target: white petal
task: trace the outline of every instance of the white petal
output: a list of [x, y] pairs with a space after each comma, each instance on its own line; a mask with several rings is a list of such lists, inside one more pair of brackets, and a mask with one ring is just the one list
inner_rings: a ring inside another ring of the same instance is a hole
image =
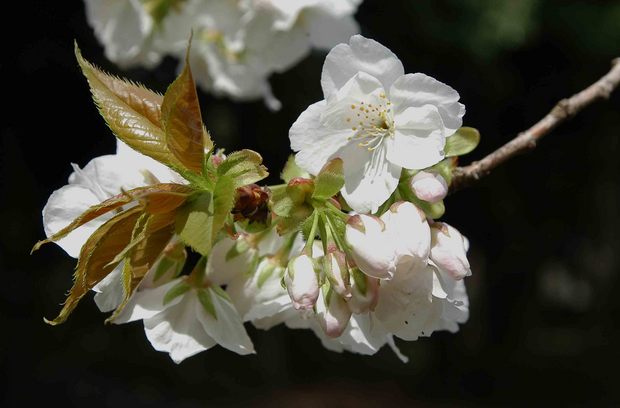
[[443, 147], [445, 143], [445, 139], [442, 135], [440, 130], [428, 131], [424, 130], [396, 129], [394, 138], [386, 141], [387, 149], [387, 160], [397, 166], [415, 170], [428, 168], [440, 162], [444, 157]]
[[105, 313], [113, 311], [122, 303], [124, 296], [124, 291], [121, 278], [121, 273], [124, 266], [124, 262], [121, 263], [91, 290], [97, 292], [94, 297], [95, 302], [100, 311]]
[[322, 115], [327, 105], [325, 101], [320, 101], [309, 106], [299, 117], [292, 126], [289, 132], [289, 136], [292, 150], [298, 152], [295, 157], [296, 163], [302, 168], [312, 174], [316, 175], [338, 150], [348, 142], [347, 138], [351, 132], [350, 130], [343, 130], [335, 131], [324, 126], [321, 120]]
[[396, 190], [401, 172], [401, 167], [388, 161], [386, 157], [386, 147], [384, 143], [370, 153], [366, 148], [359, 146], [355, 143], [350, 143], [335, 154], [343, 159], [345, 181], [345, 185], [341, 192], [345, 200], [354, 211], [361, 213], [374, 213], [390, 196]]
[[[150, 175], [154, 176], [156, 180], [162, 183], [174, 183], [183, 184], [188, 183], [180, 175], [161, 163], [136, 151], [124, 143], [119, 139], [117, 139], [117, 148], [116, 155], [122, 162], [124, 167], [117, 170], [117, 177], [122, 178], [131, 174], [136, 175], [133, 177], [141, 176], [142, 178], [139, 182], [135, 184], [135, 187], [145, 185], [146, 177]], [[119, 194], [117, 192], [113, 194]]]
[[197, 307], [201, 307], [195, 295], [184, 295], [179, 303], [148, 319], [144, 320], [145, 333], [154, 348], [159, 351], [168, 352], [171, 358], [175, 363], [179, 363], [187, 358], [210, 348], [217, 344], [216, 341], [207, 334], [201, 324], [196, 321], [196, 313]]
[[471, 275], [470, 265], [466, 255], [465, 240], [458, 230], [445, 223], [436, 223], [431, 230], [432, 238], [431, 258], [436, 266], [441, 270], [450, 274], [452, 278], [458, 280]]
[[[377, 217], [360, 214], [350, 219], [346, 227], [345, 234], [346, 241], [351, 248], [351, 253], [356, 264], [362, 272], [369, 276], [382, 279], [391, 279], [396, 270], [396, 244], [391, 238], [387, 231], [384, 230], [384, 224]], [[353, 225], [359, 221], [361, 225]]]
[[427, 311], [432, 305], [433, 272], [431, 268], [422, 267], [417, 269], [399, 270], [391, 281], [382, 281], [379, 291], [379, 300], [374, 314], [388, 330], [407, 340], [415, 340], [422, 332], [427, 322]]
[[385, 89], [389, 89], [393, 82], [404, 74], [404, 69], [399, 59], [387, 48], [375, 41], [356, 34], [350, 39], [349, 44], [340, 44], [333, 48], [326, 58], [322, 74], [321, 83], [325, 97], [328, 98], [336, 92], [351, 78], [359, 72], [364, 72], [378, 79], [383, 85]]
[[[67, 185], [52, 193], [47, 203], [42, 212], [44, 228], [47, 237], [49, 237], [68, 225], [90, 207], [100, 203], [99, 199], [89, 188], [77, 185]], [[62, 239], [55, 242], [71, 256], [75, 258], [79, 257], [80, 249], [90, 236], [109, 216], [102, 216], [78, 228]]]
[[155, 288], [148, 288], [143, 290], [139, 290], [135, 292], [124, 309], [112, 322], [116, 324], [121, 324], [143, 319], [149, 319], [168, 308], [174, 306], [183, 300], [184, 294], [173, 299], [164, 306], [164, 298], [168, 291], [180, 282], [178, 278], [166, 284]]
[[210, 294], [217, 318], [214, 318], [211, 314], [206, 311], [200, 302], [196, 302], [195, 307], [195, 313], [202, 327], [218, 344], [227, 349], [242, 355], [255, 353], [252, 342], [248, 336], [240, 316], [231, 302], [218, 294], [213, 289], [209, 288], [207, 290]]
[[381, 220], [385, 223], [390, 243], [394, 246], [396, 255], [396, 265], [405, 264], [418, 267], [424, 267], [427, 263], [431, 245], [431, 232], [425, 214], [413, 204], [409, 202], [400, 202], [391, 206], [389, 210], [381, 216]]
[[403, 75], [395, 81], [390, 89], [390, 99], [394, 105], [396, 115], [410, 107], [419, 107], [430, 104], [436, 106], [441, 116], [444, 125], [446, 129], [446, 136], [452, 135], [456, 130], [462, 126], [462, 118], [465, 113], [465, 106], [458, 102], [459, 94], [454, 89], [443, 83], [431, 77], [421, 73]]
[[223, 238], [214, 245], [208, 258], [206, 269], [206, 278], [213, 284], [219, 286], [227, 284], [241, 274], [246, 273], [251, 265], [252, 258], [255, 256], [255, 251], [251, 249], [238, 254], [232, 258], [226, 259], [230, 251], [237, 242], [229, 238]]
[[396, 344], [392, 335], [388, 335], [387, 339], [387, 343], [396, 355], [403, 363], [407, 363], [409, 362], [409, 358], [402, 353]]
[[347, 350], [366, 355], [374, 355], [387, 341], [388, 332], [384, 328], [382, 324], [370, 313], [358, 315], [352, 316], [347, 329], [339, 339], [340, 343], [344, 345]]

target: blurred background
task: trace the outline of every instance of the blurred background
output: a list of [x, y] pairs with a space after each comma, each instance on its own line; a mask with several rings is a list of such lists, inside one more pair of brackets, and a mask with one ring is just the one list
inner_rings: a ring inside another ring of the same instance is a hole
[[[458, 334], [438, 333], [413, 343], [398, 342], [412, 362], [403, 365], [387, 347], [373, 357], [328, 352], [310, 332], [277, 328], [267, 332], [249, 329], [259, 354], [245, 358], [217, 347], [176, 365], [166, 355], [153, 350], [144, 335], [141, 323], [107, 327], [91, 299], [85, 299], [69, 321], [60, 327], [46, 326], [41, 317], [55, 315], [70, 285], [74, 261], [53, 244], [29, 257], [31, 245], [44, 236], [40, 212], [51, 192], [65, 184], [73, 162], [83, 166], [93, 157], [114, 152], [115, 140], [96, 111], [73, 55], [73, 39], [78, 41], [86, 58], [109, 70], [163, 92], [175, 75], [176, 62], [168, 59], [156, 70], [120, 71], [106, 60], [85, 18], [82, 1], [12, 2], [19, 10], [4, 14], [14, 24], [3, 24], [2, 76], [3, 95], [0, 148], [0, 322], [1, 406], [32, 406], [41, 403], [69, 406], [260, 406], [335, 407], [489, 405], [613, 405], [619, 403], [620, 327], [620, 165], [620, 92], [594, 105], [544, 139], [533, 153], [513, 159], [475, 186], [448, 198], [446, 220], [470, 238], [473, 276], [466, 280], [471, 303], [471, 317]], [[613, 57], [620, 57], [620, 1], [595, 0], [365, 0], [357, 15], [363, 34], [388, 46], [401, 58], [407, 72], [424, 72], [456, 88], [467, 108], [464, 124], [480, 129], [483, 142], [462, 162], [479, 159], [540, 119], [559, 100], [579, 91], [607, 72]], [[271, 114], [262, 103], [236, 103], [201, 94], [204, 118], [217, 144], [228, 149], [251, 148], [260, 152], [275, 176], [289, 155], [288, 128], [307, 106], [322, 98], [319, 80], [324, 54], [314, 53], [285, 74], [272, 77], [273, 90], [285, 107]]]

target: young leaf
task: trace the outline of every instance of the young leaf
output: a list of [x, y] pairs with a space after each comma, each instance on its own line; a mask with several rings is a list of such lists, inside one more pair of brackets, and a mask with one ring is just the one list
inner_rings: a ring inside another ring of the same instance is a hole
[[192, 248], [199, 253], [205, 256], [209, 254], [212, 245], [211, 238], [211, 231], [213, 220], [213, 198], [211, 193], [207, 192], [203, 192], [194, 196], [178, 211], [176, 219], [176, 232], [184, 243]]
[[314, 181], [315, 181], [315, 188], [312, 197], [318, 200], [326, 200], [336, 195], [341, 190], [344, 185], [343, 162], [341, 158], [336, 158], [327, 163], [321, 170]]
[[82, 247], [74, 276], [74, 283], [59, 315], [51, 321], [45, 320], [48, 324], [55, 325], [63, 323], [75, 308], [82, 297], [87, 293], [98, 283], [102, 280], [115, 268], [116, 264], [109, 262], [129, 244], [135, 226], [142, 213], [142, 208], [134, 207], [109, 220], [96, 230]]
[[310, 178], [310, 174], [304, 170], [299, 167], [296, 162], [294, 155], [290, 155], [287, 161], [281, 174], [281, 179], [287, 184], [291, 179], [296, 178]]
[[477, 129], [469, 127], [461, 127], [456, 133], [446, 139], [446, 144], [444, 148], [444, 152], [446, 157], [460, 156], [468, 153], [474, 150], [480, 142], [480, 135]]
[[143, 203], [147, 212], [154, 214], [168, 212], [182, 205], [193, 190], [189, 187], [178, 184], [158, 184], [156, 185], [136, 188], [113, 197], [99, 204], [93, 206], [88, 209], [67, 226], [50, 237], [37, 243], [32, 250], [33, 252], [39, 249], [42, 245], [59, 240], [86, 223], [107, 213], [120, 208], [125, 205], [137, 200]]
[[262, 165], [262, 158], [259, 153], [246, 149], [229, 154], [217, 169], [218, 176], [225, 176], [230, 177], [233, 182], [234, 189], [250, 184], [258, 182], [268, 176], [267, 168]]
[[175, 168], [182, 167], [180, 163], [168, 148], [164, 131], [161, 124], [161, 106], [163, 102], [162, 96], [132, 82], [126, 81], [105, 73], [97, 68], [82, 57], [80, 50], [76, 43], [75, 48], [76, 57], [84, 75], [88, 81], [93, 98], [102, 116], [114, 134], [125, 143], [136, 150], [162, 163]]
[[184, 69], [177, 79], [169, 86], [164, 96], [162, 106], [162, 120], [165, 133], [167, 147], [186, 168], [198, 174], [202, 173], [205, 151], [205, 147], [210, 150], [213, 145], [203, 125], [197, 93], [189, 62], [189, 45], [188, 47]]

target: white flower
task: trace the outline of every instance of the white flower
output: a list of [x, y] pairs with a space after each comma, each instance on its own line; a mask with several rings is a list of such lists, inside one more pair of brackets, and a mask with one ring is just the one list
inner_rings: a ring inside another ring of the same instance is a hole
[[151, 67], [159, 63], [162, 57], [161, 53], [156, 51], [152, 46], [152, 36], [155, 23], [152, 17], [147, 11], [142, 1], [138, 0], [85, 0], [87, 20], [93, 28], [98, 39], [104, 47], [106, 57], [120, 66], [125, 67], [140, 65]]
[[444, 178], [439, 174], [435, 172], [425, 171], [420, 171], [411, 179], [410, 186], [415, 195], [420, 199], [432, 203], [436, 203], [444, 199], [448, 193], [448, 185]]
[[[73, 163], [74, 172], [69, 176], [69, 184], [53, 192], [43, 210], [43, 221], [45, 233], [48, 237], [64, 228], [90, 207], [125, 191], [157, 182], [180, 182], [180, 177], [165, 166], [133, 150], [119, 141], [117, 145], [117, 154], [98, 157], [92, 160], [82, 169]], [[94, 231], [113, 215], [107, 214], [89, 222], [78, 228], [56, 243], [72, 257], [77, 258], [82, 246]]]
[[[186, 358], [208, 349], [218, 344], [241, 355], [254, 353], [253, 345], [234, 306], [224, 292], [211, 287], [203, 289], [191, 288], [184, 294], [164, 305], [163, 301], [166, 290], [170, 290], [181, 282], [179, 278], [157, 289], [145, 293], [141, 299], [141, 304], [146, 312], [137, 317], [144, 320], [145, 333], [154, 348], [159, 351], [168, 352], [173, 361], [179, 363]], [[147, 306], [154, 306], [158, 308], [151, 312], [147, 310]]]
[[445, 138], [450, 136], [461, 126], [465, 108], [458, 102], [459, 96], [454, 89], [424, 74], [405, 74], [402, 64], [390, 50], [375, 41], [357, 35], [350, 38], [349, 44], [339, 44], [329, 53], [324, 64], [321, 82], [325, 99], [310, 106], [300, 116], [290, 129], [291, 148], [297, 152], [296, 159], [298, 165], [312, 174], [317, 174], [328, 161], [336, 157], [342, 158], [344, 163], [345, 185], [341, 192], [348, 204], [357, 212], [375, 212], [397, 187], [402, 168], [423, 169], [433, 165], [443, 159]]

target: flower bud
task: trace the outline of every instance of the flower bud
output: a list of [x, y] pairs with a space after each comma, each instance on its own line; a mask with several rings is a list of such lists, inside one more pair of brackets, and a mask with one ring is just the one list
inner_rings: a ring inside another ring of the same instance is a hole
[[368, 276], [363, 273], [357, 268], [353, 268], [351, 271], [351, 297], [348, 301], [349, 308], [353, 313], [360, 314], [374, 310], [378, 302], [379, 286], [379, 280]]
[[345, 254], [343, 252], [336, 250], [325, 255], [322, 260], [323, 264], [323, 269], [330, 283], [333, 290], [345, 299], [351, 298], [349, 270], [346, 260]]
[[319, 295], [319, 287], [317, 274], [314, 268], [313, 260], [308, 256], [304, 254], [290, 260], [288, 267], [288, 271], [285, 277], [286, 288], [296, 310], [308, 310], [313, 308]]
[[395, 251], [394, 244], [385, 230], [385, 225], [383, 221], [377, 217], [366, 215], [354, 215], [348, 219], [345, 234], [345, 238], [351, 249], [353, 259], [360, 270], [370, 276], [382, 279], [391, 279], [396, 269], [395, 263]]
[[445, 223], [435, 223], [431, 228], [432, 247], [431, 247], [430, 258], [437, 267], [451, 275], [455, 280], [459, 280], [471, 275], [470, 265], [466, 256], [466, 239], [454, 228]]
[[316, 305], [317, 312], [316, 316], [320, 326], [328, 337], [335, 338], [340, 336], [346, 328], [351, 316], [351, 312], [345, 300], [332, 288], [326, 285], [327, 290], [323, 290]]
[[428, 258], [431, 244], [430, 229], [424, 212], [410, 202], [397, 202], [391, 206], [389, 210], [380, 217], [385, 224], [390, 237], [391, 246], [394, 246], [396, 259], [395, 262], [397, 266], [402, 266], [406, 264], [412, 265], [414, 263], [426, 265]]
[[420, 199], [432, 203], [436, 203], [444, 199], [448, 192], [448, 186], [445, 179], [438, 173], [427, 171], [420, 171], [411, 179], [410, 186], [415, 195]]

